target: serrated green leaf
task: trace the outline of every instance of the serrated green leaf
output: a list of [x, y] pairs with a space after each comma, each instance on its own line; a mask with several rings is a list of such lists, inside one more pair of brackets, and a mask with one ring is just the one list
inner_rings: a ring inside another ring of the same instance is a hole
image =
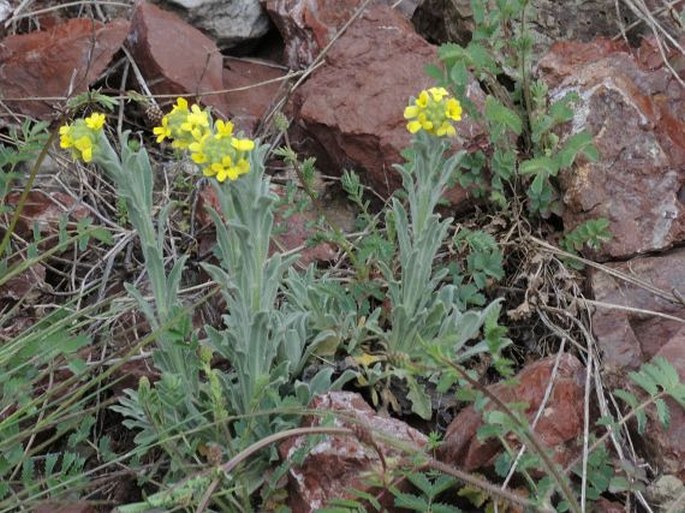
[[535, 175], [537, 176], [542, 175], [545, 177], [555, 175], [558, 170], [558, 164], [552, 159], [548, 157], [538, 157], [523, 161], [519, 166], [519, 174], [524, 175]]
[[655, 404], [658, 418], [661, 423], [665, 428], [669, 428], [671, 418], [670, 415], [670, 410], [667, 404], [664, 399], [660, 398], [655, 400]]
[[396, 493], [394, 499], [395, 506], [410, 509], [417, 512], [424, 513], [429, 510], [430, 505], [425, 498], [417, 496], [406, 493]]
[[637, 399], [634, 394], [626, 390], [622, 389], [615, 389], [612, 394], [627, 403], [633, 409], [637, 407], [639, 403]]
[[432, 482], [425, 473], [419, 472], [408, 472], [405, 477], [417, 488], [426, 496], [433, 496], [432, 490], [433, 486]]
[[565, 143], [564, 147], [559, 153], [557, 157], [560, 169], [565, 169], [571, 167], [575, 161], [576, 157], [580, 153], [584, 154], [589, 160], [597, 160], [599, 157], [598, 149], [593, 145], [593, 137], [588, 131], [582, 131], [569, 137]]
[[462, 510], [455, 506], [449, 504], [443, 503], [433, 503], [431, 506], [431, 513], [462, 513]]
[[492, 96], [487, 96], [485, 104], [485, 117], [490, 123], [507, 127], [512, 132], [517, 135], [520, 135], [522, 131], [522, 121], [518, 114], [508, 108]]

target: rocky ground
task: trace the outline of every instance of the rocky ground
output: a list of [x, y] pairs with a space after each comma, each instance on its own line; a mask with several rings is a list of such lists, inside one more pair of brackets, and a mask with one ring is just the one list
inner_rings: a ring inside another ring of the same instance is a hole
[[[92, 89], [126, 99], [133, 90], [166, 110], [179, 94], [196, 98], [220, 117], [230, 118], [250, 136], [267, 137], [274, 133], [274, 114], [282, 110], [290, 121], [289, 140], [302, 156], [316, 156], [322, 190], [332, 199], [323, 205], [342, 227], [352, 231], [353, 208], [336, 195], [336, 180], [344, 169], [356, 169], [380, 202], [401, 185], [393, 166], [410, 140], [401, 114], [409, 98], [433, 82], [422, 70], [436, 59], [436, 45], [445, 41], [467, 42], [473, 24], [469, 1], [257, 0], [213, 2], [175, 0], [60, 6], [58, 1], [38, 0], [26, 2], [0, 1], [3, 40], [0, 44], [0, 123], [5, 131], [28, 117], [57, 125], [63, 118], [66, 99]], [[502, 284], [502, 295], [515, 284], [521, 294], [509, 293], [507, 308], [530, 335], [519, 340], [523, 353], [516, 388], [492, 382], [488, 389], [504, 400], [526, 400], [531, 416], [545, 405], [535, 431], [562, 466], [572, 464], [581, 454], [587, 408], [600, 387], [625, 386], [627, 374], [655, 356], [665, 356], [685, 379], [685, 38], [677, 21], [658, 0], [644, 2], [597, 0], [570, 7], [571, 2], [535, 0], [536, 75], [548, 84], [550, 98], [575, 90], [582, 99], [566, 131], [590, 130], [601, 159], [581, 164], [561, 178], [564, 209], [557, 223], [567, 232], [589, 218], [607, 217], [613, 239], [592, 254], [580, 275], [560, 266], [555, 270], [541, 264], [559, 238], [529, 239], [519, 253], [527, 256]], [[618, 497], [605, 497], [596, 511], [643, 511], [685, 511], [685, 410], [673, 402], [669, 428], [652, 427], [641, 437], [633, 432], [630, 450], [614, 452], [612, 462], [626, 462], [650, 475], [642, 499], [624, 506]], [[354, 440], [342, 437], [313, 450], [302, 466], [290, 472], [289, 488], [293, 512], [312, 512], [326, 499], [341, 493], [378, 458]], [[36, 222], [48, 234], [64, 212], [74, 221], [93, 215], [93, 192], [83, 189], [57, 155], [44, 164], [16, 229], [27, 238]], [[446, 414], [440, 460], [469, 472], [484, 472], [501, 449], [496, 442], [481, 443], [475, 436], [482, 418], [472, 407]], [[0, 295], [5, 305], [24, 303], [11, 323], [2, 327], [6, 337], [36, 320], [38, 304], [51, 301], [59, 280], [48, 266], [37, 265], [1, 286]], [[536, 339], [543, 321], [534, 316], [542, 302], [564, 310], [587, 328], [581, 346], [595, 348], [598, 359], [590, 370], [569, 339], [565, 348]], [[359, 394], [347, 392], [320, 397], [314, 408], [342, 410], [369, 421], [375, 428], [416, 444], [425, 444], [427, 430], [375, 413]], [[213, 244], [211, 222], [201, 207], [216, 200], [208, 188], [197, 192], [195, 230], [199, 254], [208, 254]], [[310, 235], [308, 222], [317, 213], [305, 212], [287, 218], [278, 242], [288, 249], [299, 248]], [[449, 192], [450, 211], [467, 220], [486, 215], [465, 190], [457, 187]], [[150, 137], [152, 124], [135, 101], [122, 103], [118, 120]], [[560, 305], [543, 273], [570, 273], [561, 280], [578, 290], [579, 303]], [[468, 152], [488, 144], [481, 127], [467, 118], [459, 125], [460, 143]], [[334, 246], [322, 244], [306, 248], [300, 260], [328, 265], [338, 257]], [[141, 359], [126, 366], [127, 381], [119, 387], [132, 386], [148, 368]], [[484, 92], [475, 80], [468, 95], [478, 105], [483, 103]], [[666, 32], [653, 32], [643, 13], [653, 13]], [[59, 511], [92, 511], [94, 506], [73, 504]], [[279, 449], [284, 458], [299, 441], [294, 438]], [[19, 203], [20, 187], [4, 200], [10, 206]], [[274, 176], [282, 175], [283, 164], [273, 163]], [[673, 486], [664, 496], [657, 483]]]

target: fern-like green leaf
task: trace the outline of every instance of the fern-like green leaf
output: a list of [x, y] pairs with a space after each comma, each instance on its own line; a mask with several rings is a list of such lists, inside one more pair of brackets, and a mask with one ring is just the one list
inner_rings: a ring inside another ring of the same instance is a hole
[[655, 405], [659, 421], [665, 428], [669, 428], [671, 418], [670, 414], [670, 410], [665, 400], [660, 398], [655, 400]]
[[485, 103], [485, 115], [487, 120], [492, 124], [506, 127], [512, 132], [517, 135], [521, 134], [523, 125], [521, 119], [517, 113], [508, 108], [492, 96], [487, 96]]
[[558, 161], [560, 169], [566, 169], [573, 165], [578, 154], [582, 153], [589, 159], [593, 161], [599, 159], [599, 153], [593, 142], [593, 137], [588, 131], [583, 131], [569, 137], [565, 144], [563, 149], [558, 153]]
[[422, 513], [429, 511], [430, 504], [422, 497], [406, 493], [395, 493], [395, 506], [408, 509]]

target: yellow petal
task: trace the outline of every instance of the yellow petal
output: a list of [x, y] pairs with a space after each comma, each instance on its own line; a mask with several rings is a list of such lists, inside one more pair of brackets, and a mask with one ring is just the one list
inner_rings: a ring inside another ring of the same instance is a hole
[[404, 118], [407, 119], [413, 118], [417, 116], [419, 112], [419, 108], [415, 105], [410, 105], [412, 106], [407, 106], [404, 111]]
[[414, 134], [420, 130], [422, 126], [420, 122], [416, 120], [408, 122], [407, 125], [407, 129], [410, 133]]
[[92, 159], [92, 147], [89, 147], [82, 150], [82, 157], [85, 163], [86, 162], [90, 162]]
[[449, 94], [445, 88], [439, 87], [434, 87], [430, 89], [429, 90], [429, 91], [434, 100], [437, 102], [441, 101], [443, 98]]
[[92, 130], [101, 130], [105, 123], [105, 115], [102, 113], [93, 113], [90, 117], [85, 118], [85, 122], [86, 126]]
[[456, 99], [452, 98], [447, 101], [447, 106], [446, 113], [447, 117], [456, 121], [461, 120], [462, 116], [462, 108], [460, 103]]
[[231, 121], [225, 122], [221, 120], [216, 121], [216, 126], [217, 136], [220, 137], [231, 136], [233, 133], [234, 126]]
[[416, 101], [416, 105], [424, 109], [427, 105], [429, 100], [429, 95], [427, 91], [423, 90], [419, 95], [419, 97]]
[[240, 151], [250, 151], [255, 148], [255, 144], [253, 140], [247, 139], [235, 139], [235, 138], [231, 141], [231, 145], [236, 149]]

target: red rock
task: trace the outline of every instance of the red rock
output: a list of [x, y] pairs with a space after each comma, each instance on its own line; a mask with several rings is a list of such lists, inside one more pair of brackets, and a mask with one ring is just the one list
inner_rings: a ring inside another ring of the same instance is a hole
[[[577, 442], [583, 428], [583, 419], [584, 367], [578, 359], [568, 353], [561, 357], [553, 390], [535, 429], [538, 440], [546, 447], [554, 451], [554, 458], [557, 463], [564, 465], [570, 462], [578, 454], [579, 448]], [[480, 443], [475, 434], [482, 424], [481, 414], [471, 405], [460, 412], [449, 425], [438, 457], [445, 462], [470, 471], [491, 465], [501, 449], [500, 443], [492, 438]], [[527, 403], [526, 415], [531, 422], [539, 409], [551, 376], [556, 357], [548, 357], [526, 366], [515, 378], [517, 384], [512, 387], [501, 383], [492, 385], [487, 388], [505, 403], [516, 402]]]
[[285, 72], [282, 67], [270, 62], [260, 62], [235, 58], [227, 59], [223, 74], [223, 83], [224, 89], [229, 90], [224, 97], [227, 104], [227, 115], [235, 122], [236, 126], [243, 130], [249, 135], [254, 135], [256, 128], [271, 105], [277, 100], [282, 89], [283, 82], [278, 79], [284, 76]]
[[[91, 212], [85, 206], [79, 203], [66, 193], [58, 192], [47, 193], [37, 190], [29, 192], [24, 203], [16, 228], [17, 232], [27, 238], [32, 238], [33, 228], [37, 224], [42, 237], [57, 236], [60, 217], [67, 214], [72, 222], [87, 218]], [[6, 204], [16, 208], [19, 203], [21, 193], [11, 193], [6, 198]]]
[[[327, 63], [316, 70], [308, 81], [296, 90], [293, 100], [294, 118], [305, 133], [305, 140], [317, 142], [307, 145], [305, 152], [311, 152], [318, 156], [320, 166], [330, 174], [340, 174], [345, 167], [359, 170], [363, 179], [379, 193], [386, 195], [401, 186], [401, 180], [392, 165], [403, 161], [400, 152], [409, 145], [411, 137], [406, 128], [403, 112], [411, 97], [417, 95], [420, 90], [435, 85], [424, 73], [425, 66], [437, 59], [436, 49], [415, 33], [412, 26], [400, 14], [383, 5], [370, 8], [354, 22], [328, 53]], [[456, 127], [467, 146], [483, 134], [482, 129], [468, 117]], [[474, 83], [468, 96], [477, 104], [482, 104], [484, 96], [479, 87]], [[451, 192], [450, 200], [455, 204], [467, 199], [465, 191], [456, 187]]]
[[[671, 417], [668, 429], [663, 429], [654, 419], [644, 436], [645, 440], [648, 443], [654, 465], [658, 465], [662, 473], [675, 474], [681, 481], [685, 481], [685, 409], [672, 399], [667, 399], [667, 403], [670, 409]], [[684, 326], [668, 340], [656, 355], [664, 358], [674, 366], [678, 372], [681, 382], [685, 381], [685, 327]]]
[[[287, 65], [295, 69], [303, 69], [310, 65], [320, 53], [332, 40], [335, 35], [351, 19], [362, 4], [364, 0], [266, 0], [265, 5], [267, 11], [277, 27], [286, 43], [285, 53]], [[404, 0], [404, 5], [400, 7], [400, 11], [406, 18], [410, 18], [416, 6], [415, 0]], [[375, 3], [394, 4], [395, 0], [383, 0]]]
[[559, 98], [570, 92], [576, 92], [582, 97], [576, 108], [576, 114], [566, 133], [587, 129], [592, 135], [601, 155], [598, 162], [581, 162], [571, 172], [561, 175], [566, 209], [563, 216], [567, 231], [588, 219], [603, 217], [610, 221], [609, 229], [614, 236], [594, 256], [601, 259], [624, 258], [651, 251], [665, 249], [685, 239], [685, 207], [683, 195], [685, 178], [685, 94], [668, 70], [651, 62], [645, 67], [624, 45], [601, 40], [590, 44], [574, 43], [556, 43], [539, 64], [539, 74], [550, 86], [550, 97]]
[[[4, 101], [12, 111], [28, 115], [34, 118], [45, 118], [54, 112], [53, 106], [60, 101], [54, 98], [71, 96], [86, 91], [106, 68], [113, 56], [120, 48], [128, 32], [129, 22], [119, 19], [106, 24], [89, 19], [69, 19], [49, 30], [5, 37], [0, 45], [0, 89]], [[33, 97], [46, 99], [31, 101], [16, 100]]]
[[220, 116], [225, 117], [228, 110], [226, 101], [222, 94], [202, 94], [223, 90], [223, 57], [214, 42], [175, 14], [143, 1], [137, 4], [131, 22], [131, 32], [128, 38], [128, 45], [151, 90], [157, 94], [170, 94], [188, 97], [197, 97], [203, 104], [213, 107]]
[[[8, 299], [14, 301], [21, 300], [31, 305], [32, 301], [26, 297], [31, 293], [35, 299], [36, 293], [40, 294], [41, 289], [46, 286], [45, 280], [46, 270], [44, 266], [40, 264], [34, 264], [23, 272], [11, 278], [0, 285], [0, 299]], [[21, 262], [16, 262], [17, 266]]]
[[[314, 233], [313, 229], [309, 228], [309, 224], [317, 220], [318, 215], [315, 211], [310, 210], [300, 213], [294, 213], [284, 220], [280, 215], [276, 219], [277, 233], [274, 237], [281, 251], [288, 251], [306, 245], [307, 241]], [[301, 265], [306, 266], [313, 262], [330, 262], [334, 260], [336, 256], [335, 248], [330, 243], [319, 243], [310, 247], [305, 247], [301, 250], [300, 255], [298, 260]], [[276, 250], [276, 245], [273, 245], [272, 250]]]
[[[680, 322], [652, 315], [598, 307], [592, 317], [593, 330], [598, 346], [603, 351], [603, 363], [608, 370], [635, 369], [658, 353], [679, 331], [684, 325]], [[590, 283], [594, 297], [598, 302], [662, 313], [685, 319], [685, 306], [656, 296], [642, 287], [612, 276], [596, 269], [591, 274]], [[668, 293], [674, 289], [685, 295], [685, 249], [681, 248], [660, 256], [636, 258], [628, 262], [607, 264], [611, 268], [636, 278]]]
[[[381, 464], [378, 455], [374, 449], [363, 444], [356, 438], [351, 436], [325, 436], [321, 441], [310, 447], [302, 465], [293, 465], [289, 472], [290, 491], [289, 496], [289, 505], [294, 513], [312, 513], [323, 507], [330, 499], [350, 497], [348, 490], [354, 488], [373, 493], [380, 491], [369, 489], [369, 485], [361, 479], [364, 472], [379, 468]], [[337, 412], [357, 421], [361, 421], [369, 427], [371, 433], [379, 433], [418, 448], [425, 444], [427, 437], [399, 420], [378, 416], [358, 394], [349, 392], [329, 392], [314, 399], [310, 407], [317, 410]], [[287, 459], [308, 440], [304, 437], [287, 439], [278, 449], [282, 459]], [[383, 443], [376, 437], [375, 442], [386, 459], [402, 455], [399, 451]], [[303, 426], [319, 426], [322, 416], [316, 415], [304, 418]], [[340, 416], [336, 416], [333, 424], [337, 427], [353, 427], [356, 425]], [[392, 504], [391, 497], [388, 506]]]

